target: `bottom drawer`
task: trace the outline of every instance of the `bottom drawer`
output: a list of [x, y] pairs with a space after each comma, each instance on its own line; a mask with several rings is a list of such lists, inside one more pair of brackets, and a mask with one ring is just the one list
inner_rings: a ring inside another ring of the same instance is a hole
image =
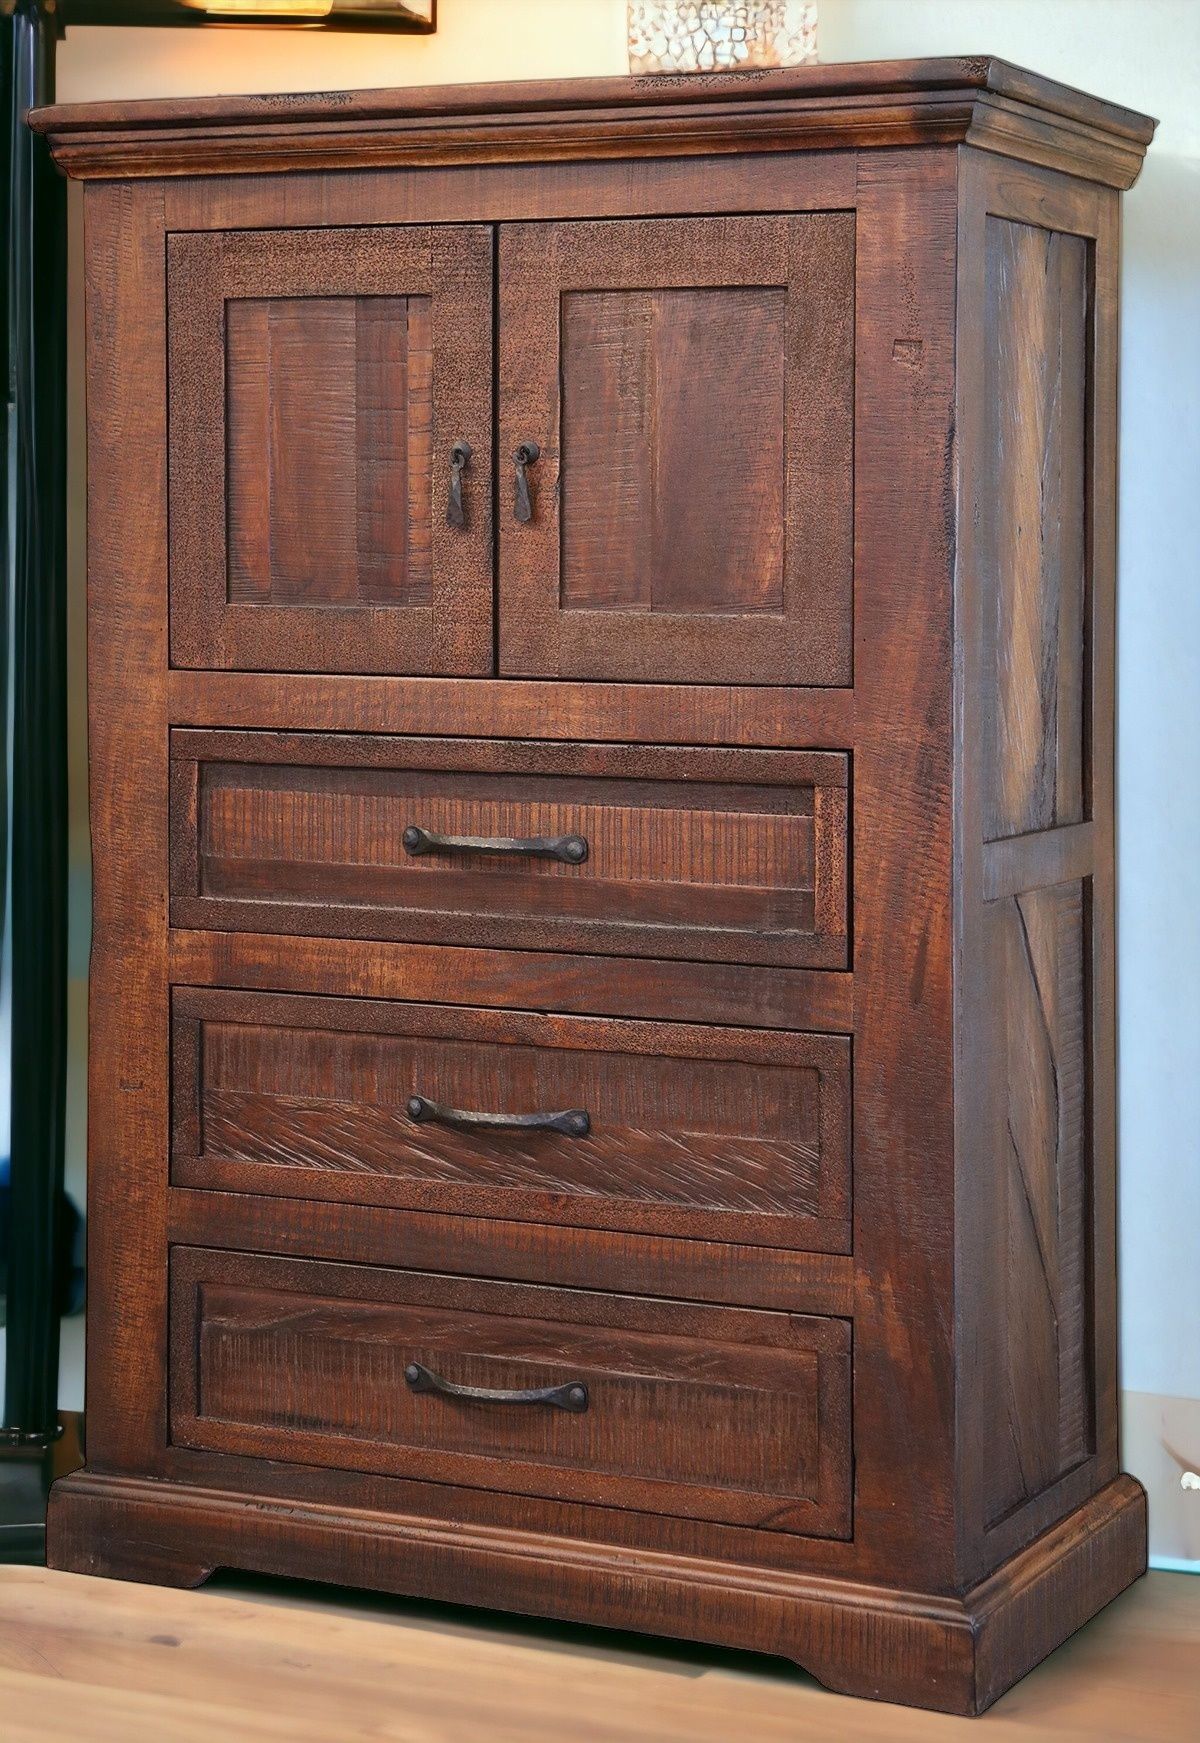
[[[850, 1327], [847, 1321], [202, 1249], [178, 1247], [172, 1250], [171, 1438], [176, 1445], [633, 1509], [811, 1535], [850, 1535]], [[501, 1396], [512, 1392], [552, 1393], [533, 1402]]]

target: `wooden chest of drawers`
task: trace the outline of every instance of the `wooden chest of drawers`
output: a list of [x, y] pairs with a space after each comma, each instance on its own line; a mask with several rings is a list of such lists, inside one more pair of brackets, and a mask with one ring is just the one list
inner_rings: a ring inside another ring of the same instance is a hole
[[1146, 119], [983, 58], [723, 77], [48, 110], [33, 117], [66, 171], [87, 180], [90, 736], [96, 910], [91, 1009], [88, 1467], [53, 1492], [49, 1558], [59, 1567], [187, 1584], [223, 1564], [703, 1638], [790, 1655], [836, 1689], [978, 1712], [1143, 1569], [1144, 1497], [1117, 1463], [1114, 1286], [1113, 596], [1118, 202], [1151, 138]]

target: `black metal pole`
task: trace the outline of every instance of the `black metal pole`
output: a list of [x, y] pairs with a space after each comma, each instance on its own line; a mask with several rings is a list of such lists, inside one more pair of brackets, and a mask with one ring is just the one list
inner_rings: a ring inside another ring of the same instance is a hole
[[53, 100], [56, 24], [37, 0], [20, 0], [4, 24], [8, 143], [7, 282], [6, 579], [4, 660], [9, 888], [8, 922], [12, 965], [11, 1232], [7, 1313], [7, 1365], [3, 1440], [45, 1447], [56, 1434], [60, 1289], [57, 1236], [63, 1178], [66, 1056], [67, 834], [65, 488], [66, 262], [66, 194], [42, 141], [30, 133], [23, 119], [30, 106]]

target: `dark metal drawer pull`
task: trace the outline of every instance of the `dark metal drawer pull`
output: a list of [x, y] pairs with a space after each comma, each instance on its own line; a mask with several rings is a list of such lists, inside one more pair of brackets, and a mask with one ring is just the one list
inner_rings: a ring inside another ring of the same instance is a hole
[[416, 825], [410, 825], [403, 831], [402, 844], [409, 855], [422, 855], [427, 853], [475, 851], [502, 854], [552, 858], [568, 864], [579, 865], [587, 859], [589, 849], [587, 839], [574, 833], [555, 837], [512, 838], [459, 836], [438, 834]]
[[473, 1130], [553, 1131], [580, 1138], [590, 1132], [590, 1116], [584, 1109], [573, 1109], [557, 1112], [536, 1112], [528, 1114], [493, 1113], [464, 1110], [446, 1106], [420, 1095], [413, 1095], [407, 1103], [407, 1111], [411, 1119], [418, 1122], [429, 1121], [458, 1129]]
[[533, 506], [528, 477], [527, 468], [537, 462], [541, 451], [538, 442], [530, 441], [521, 444], [514, 450], [513, 459], [516, 470], [514, 513], [516, 520], [521, 523], [529, 523], [533, 518]]
[[430, 1392], [474, 1403], [516, 1405], [544, 1405], [575, 1413], [582, 1413], [588, 1409], [589, 1398], [587, 1386], [583, 1382], [574, 1381], [553, 1387], [526, 1389], [494, 1389], [463, 1385], [446, 1380], [415, 1361], [406, 1367], [405, 1380], [413, 1392]]
[[451, 527], [462, 528], [465, 524], [465, 517], [462, 493], [462, 475], [471, 457], [473, 451], [470, 443], [460, 438], [453, 445], [451, 451], [451, 478], [446, 513], [446, 521]]

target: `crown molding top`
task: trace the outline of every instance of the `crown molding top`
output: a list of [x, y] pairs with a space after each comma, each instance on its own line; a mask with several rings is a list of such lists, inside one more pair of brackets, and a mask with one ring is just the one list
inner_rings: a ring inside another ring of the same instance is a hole
[[682, 74], [248, 97], [219, 97], [53, 106], [31, 111], [28, 123], [47, 137], [56, 162], [73, 178], [119, 178], [532, 161], [967, 143], [1122, 188], [1132, 185], [1157, 124], [1151, 118], [987, 56], [890, 62], [854, 63], [723, 74]]

